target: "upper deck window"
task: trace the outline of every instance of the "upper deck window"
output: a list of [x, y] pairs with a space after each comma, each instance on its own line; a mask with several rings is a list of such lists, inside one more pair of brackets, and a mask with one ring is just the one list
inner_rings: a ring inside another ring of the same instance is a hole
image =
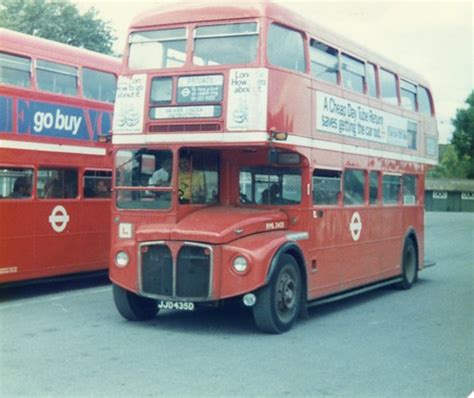
[[305, 72], [306, 67], [305, 63], [304, 46], [303, 37], [301, 33], [276, 24], [272, 24], [269, 29], [268, 34], [268, 47], [267, 49], [269, 62], [273, 65], [300, 72]]
[[368, 63], [367, 64], [367, 83], [368, 95], [372, 96], [373, 97], [377, 97], [376, 78], [376, 68], [374, 64]]
[[396, 76], [392, 73], [382, 69], [380, 71], [380, 83], [381, 95], [382, 99], [389, 103], [394, 105], [398, 105], [398, 99], [396, 83]]
[[112, 103], [114, 102], [116, 89], [116, 76], [110, 73], [98, 71], [83, 67], [83, 83], [84, 97], [92, 99]]
[[54, 62], [43, 60], [37, 60], [36, 70], [38, 89], [54, 93], [69, 95], [77, 95], [77, 67], [66, 65]]
[[337, 84], [338, 78], [338, 51], [331, 47], [313, 39], [310, 45], [311, 73], [315, 78], [326, 81], [333, 84]]
[[135, 32], [130, 34], [129, 41], [130, 47], [128, 64], [131, 69], [159, 69], [184, 66], [186, 56], [186, 28], [176, 28], [174, 29], [168, 29], [147, 31]]
[[258, 26], [255, 21], [250, 23], [245, 23], [205, 26], [197, 27], [194, 33], [194, 52], [193, 63], [196, 65], [213, 65], [236, 64], [248, 64], [256, 61], [258, 38]]
[[416, 105], [417, 89], [416, 85], [402, 79], [400, 82], [401, 104], [404, 108], [415, 111], [416, 109]]
[[31, 59], [27, 58], [0, 52], [0, 83], [8, 84], [23, 87], [30, 87], [31, 65]]
[[419, 86], [418, 89], [418, 98], [419, 112], [425, 115], [432, 116], [433, 112], [430, 99], [430, 95], [427, 89], [423, 87]]
[[157, 104], [170, 104], [172, 99], [173, 91], [173, 82], [171, 77], [156, 77], [152, 79], [150, 94], [150, 102]]
[[342, 64], [342, 78], [344, 87], [360, 93], [364, 93], [365, 67], [364, 62], [345, 54], [343, 54], [341, 58]]

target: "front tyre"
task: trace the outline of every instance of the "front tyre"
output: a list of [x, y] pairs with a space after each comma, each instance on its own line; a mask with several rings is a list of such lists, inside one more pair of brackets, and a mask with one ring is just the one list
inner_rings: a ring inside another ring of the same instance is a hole
[[412, 239], [408, 238], [405, 242], [402, 257], [402, 281], [397, 284], [397, 287], [401, 289], [406, 290], [410, 289], [417, 279], [418, 275], [418, 269], [417, 252], [414, 243]]
[[264, 332], [276, 334], [286, 332], [294, 325], [299, 313], [301, 302], [301, 277], [299, 269], [295, 259], [291, 255], [285, 254], [280, 258], [269, 284], [260, 290], [257, 294], [257, 299], [256, 304], [252, 307], [255, 321], [258, 328]]
[[139, 296], [116, 285], [113, 285], [113, 295], [115, 304], [118, 311], [125, 319], [132, 321], [139, 321], [148, 320], [154, 318], [159, 311], [156, 300], [151, 299]]

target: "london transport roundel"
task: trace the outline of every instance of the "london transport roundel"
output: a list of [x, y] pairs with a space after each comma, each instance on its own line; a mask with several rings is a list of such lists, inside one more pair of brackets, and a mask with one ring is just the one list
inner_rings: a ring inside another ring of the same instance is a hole
[[63, 206], [59, 205], [55, 207], [54, 207], [48, 219], [54, 231], [58, 232], [59, 233], [63, 232], [67, 226], [67, 225], [70, 220], [70, 218], [66, 210]]
[[350, 226], [349, 225], [350, 232], [354, 241], [358, 241], [360, 237], [362, 229], [362, 221], [359, 213], [355, 211], [352, 215], [351, 219]]

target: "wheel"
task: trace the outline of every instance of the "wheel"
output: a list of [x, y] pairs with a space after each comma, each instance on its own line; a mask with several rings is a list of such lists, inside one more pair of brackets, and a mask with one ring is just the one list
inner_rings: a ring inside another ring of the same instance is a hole
[[410, 289], [417, 279], [418, 275], [418, 267], [417, 254], [416, 250], [415, 245], [412, 239], [408, 238], [405, 242], [403, 250], [402, 259], [402, 281], [397, 284], [397, 287], [401, 289], [406, 290]]
[[274, 274], [269, 284], [260, 290], [257, 294], [256, 304], [252, 308], [255, 321], [258, 328], [264, 332], [277, 334], [288, 331], [294, 324], [298, 316], [301, 302], [301, 276], [295, 258], [287, 254], [283, 254], [278, 263]]
[[157, 301], [155, 300], [139, 296], [116, 285], [113, 285], [113, 294], [116, 307], [118, 311], [125, 319], [133, 321], [139, 321], [151, 319], [156, 316], [159, 310], [157, 306]]

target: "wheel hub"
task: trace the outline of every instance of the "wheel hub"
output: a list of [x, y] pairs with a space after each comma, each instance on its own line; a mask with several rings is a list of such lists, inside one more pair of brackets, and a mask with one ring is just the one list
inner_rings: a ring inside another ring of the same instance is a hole
[[279, 294], [281, 308], [283, 311], [290, 310], [295, 306], [296, 300], [296, 286], [295, 282], [291, 276], [286, 273], [281, 276], [280, 283], [280, 288], [278, 292]]

